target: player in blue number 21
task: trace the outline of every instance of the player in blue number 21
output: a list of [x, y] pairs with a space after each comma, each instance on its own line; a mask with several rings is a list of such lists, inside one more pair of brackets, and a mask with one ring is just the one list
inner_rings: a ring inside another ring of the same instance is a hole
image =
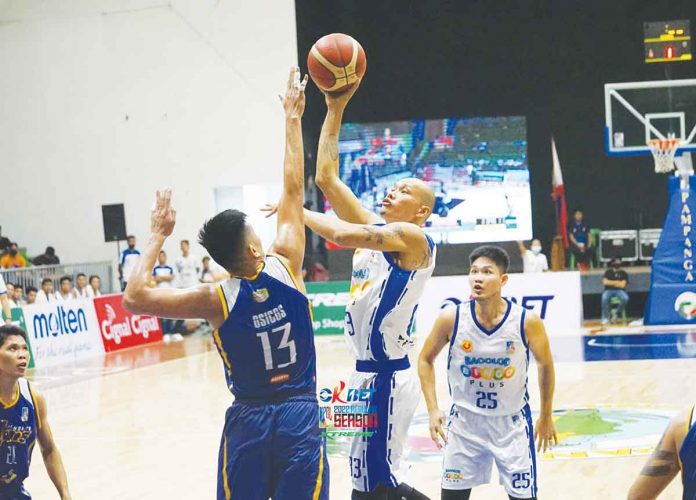
[[[489, 482], [493, 460], [498, 468], [501, 483], [511, 499], [537, 499], [535, 441], [538, 437], [538, 449], [544, 451], [557, 440], [552, 417], [552, 401], [555, 379], [553, 361], [543, 322], [536, 314], [503, 298], [501, 292], [508, 279], [509, 256], [502, 248], [484, 245], [471, 253], [469, 281], [472, 300], [442, 311], [423, 347], [419, 361], [419, 375], [430, 417], [430, 435], [439, 448], [445, 443], [442, 483], [442, 500], [468, 500], [472, 487]], [[449, 416], [447, 434], [443, 429], [445, 416], [438, 406], [435, 385], [434, 361], [442, 349], [449, 344], [447, 376], [453, 401]], [[540, 415], [533, 429], [528, 401], [527, 382], [530, 351], [534, 357], [538, 367], [541, 407]]]
[[316, 360], [310, 311], [301, 274], [305, 245], [303, 212], [304, 192], [304, 160], [301, 125], [305, 102], [304, 91], [307, 79], [300, 81], [299, 68], [292, 68], [282, 102], [285, 113], [286, 139], [282, 194], [278, 204], [277, 233], [269, 253], [265, 254], [261, 241], [241, 211], [225, 210], [206, 222], [199, 235], [199, 240], [217, 263], [225, 268], [233, 277], [219, 284], [205, 284], [182, 290], [148, 287], [153, 266], [164, 242], [174, 229], [175, 213], [171, 206], [171, 190], [159, 191], [151, 217], [151, 233], [147, 246], [125, 290], [124, 304], [131, 312], [178, 319], [206, 318], [216, 330], [214, 338], [224, 365], [227, 384], [236, 399], [226, 413], [218, 460], [217, 499], [264, 500], [311, 500], [328, 498], [329, 470], [319, 426], [319, 412], [316, 396]]

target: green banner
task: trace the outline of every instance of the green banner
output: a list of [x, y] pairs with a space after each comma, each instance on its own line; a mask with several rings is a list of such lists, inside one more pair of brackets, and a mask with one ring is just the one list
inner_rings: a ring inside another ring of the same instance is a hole
[[[10, 309], [11, 313], [12, 323], [18, 326], [27, 332], [26, 326], [24, 318], [23, 311], [20, 307]], [[31, 353], [31, 345], [27, 336], [27, 341], [29, 348], [30, 354], [30, 359], [29, 363], [28, 368], [34, 368], [34, 360], [33, 353]]]
[[334, 282], [310, 282], [306, 284], [308, 296], [313, 309], [314, 330], [316, 335], [320, 335], [343, 334], [344, 330], [345, 314], [345, 310], [350, 298], [349, 295], [350, 281], [336, 281]]

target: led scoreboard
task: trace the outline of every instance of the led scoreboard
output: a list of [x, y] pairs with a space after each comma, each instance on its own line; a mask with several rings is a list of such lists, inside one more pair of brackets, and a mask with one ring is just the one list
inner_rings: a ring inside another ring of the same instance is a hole
[[692, 60], [690, 30], [690, 24], [689, 20], [676, 20], [670, 21], [648, 22], [644, 23], [644, 31], [645, 63], [660, 63], [667, 62], [688, 61]]

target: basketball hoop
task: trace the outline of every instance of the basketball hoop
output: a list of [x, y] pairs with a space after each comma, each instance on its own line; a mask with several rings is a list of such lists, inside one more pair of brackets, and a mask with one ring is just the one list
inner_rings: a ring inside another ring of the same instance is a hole
[[675, 166], [674, 161], [675, 154], [681, 142], [679, 139], [671, 138], [666, 139], [653, 139], [648, 142], [648, 146], [651, 151], [655, 161], [655, 173], [667, 173], [673, 170]]

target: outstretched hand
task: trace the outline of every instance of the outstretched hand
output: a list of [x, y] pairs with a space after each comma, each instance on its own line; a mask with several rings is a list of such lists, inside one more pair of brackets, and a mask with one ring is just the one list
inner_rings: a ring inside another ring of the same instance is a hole
[[172, 208], [171, 203], [172, 190], [169, 186], [156, 192], [156, 199], [151, 212], [151, 232], [166, 237], [172, 234], [176, 221], [176, 211]]
[[338, 93], [321, 90], [324, 95], [327, 107], [332, 108], [336, 108], [342, 110], [346, 107], [348, 103], [359, 87], [361, 83], [361, 79], [359, 79], [345, 91]]
[[280, 100], [284, 107], [286, 118], [290, 119], [301, 118], [303, 114], [305, 106], [305, 89], [308, 79], [308, 74], [301, 81], [301, 73], [299, 67], [291, 67], [288, 79], [285, 96], [279, 95]]
[[265, 213], [265, 218], [269, 218], [277, 213], [278, 209], [278, 205], [274, 203], [266, 203], [260, 210]]

